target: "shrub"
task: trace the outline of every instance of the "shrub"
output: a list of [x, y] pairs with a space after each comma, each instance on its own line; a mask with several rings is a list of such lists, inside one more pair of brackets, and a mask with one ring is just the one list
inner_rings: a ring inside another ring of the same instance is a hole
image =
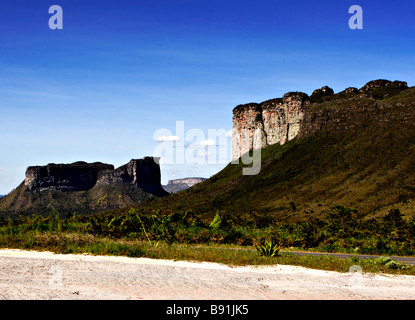
[[334, 205], [329, 213], [326, 217], [327, 229], [331, 234], [339, 238], [345, 238], [352, 237], [356, 231], [358, 224], [358, 220], [357, 213], [358, 215], [358, 210], [354, 208], [350, 208], [340, 205]]
[[225, 211], [219, 211], [218, 209], [215, 216], [210, 225], [211, 228], [216, 229], [226, 229], [235, 225], [235, 219], [230, 214]]
[[393, 228], [402, 226], [404, 222], [403, 218], [403, 214], [401, 213], [399, 209], [390, 209], [388, 213], [384, 218], [384, 220], [390, 227], [394, 227]]
[[257, 251], [262, 255], [268, 257], [275, 257], [279, 255], [279, 251], [278, 244], [275, 240], [271, 240], [265, 244], [261, 244], [256, 246]]
[[370, 259], [373, 264], [376, 265], [384, 266], [388, 269], [395, 270], [401, 270], [409, 268], [408, 266], [404, 264], [392, 259], [389, 257], [382, 257], [384, 256], [373, 259]]
[[251, 211], [249, 214], [250, 218], [252, 219], [252, 223], [256, 228], [260, 228], [260, 229], [268, 227], [273, 225], [274, 223], [275, 225], [275, 219], [271, 216], [268, 214], [259, 214], [255, 211]]

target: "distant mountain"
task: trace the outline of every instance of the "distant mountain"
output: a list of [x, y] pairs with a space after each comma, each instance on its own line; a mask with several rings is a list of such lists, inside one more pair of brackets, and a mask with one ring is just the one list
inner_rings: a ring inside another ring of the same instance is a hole
[[4, 195], [0, 195], [0, 198], [4, 197]]
[[20, 214], [28, 215], [32, 214], [49, 215], [53, 209], [64, 215], [77, 213], [82, 214], [123, 207], [132, 203], [136, 204], [152, 198], [156, 198], [169, 195], [162, 187], [160, 182], [161, 178], [158, 158], [146, 157], [144, 159], [132, 160], [127, 164], [115, 169], [113, 165], [105, 164], [99, 162], [95, 163], [78, 162], [70, 164], [49, 164], [45, 166], [34, 166], [27, 168], [24, 181], [11, 193], [0, 199], [0, 216]]
[[208, 180], [205, 178], [197, 178], [193, 177], [191, 178], [187, 178], [170, 180], [166, 186], [163, 186], [164, 190], [172, 194], [173, 193], [177, 193], [177, 192], [185, 190], [203, 181]]

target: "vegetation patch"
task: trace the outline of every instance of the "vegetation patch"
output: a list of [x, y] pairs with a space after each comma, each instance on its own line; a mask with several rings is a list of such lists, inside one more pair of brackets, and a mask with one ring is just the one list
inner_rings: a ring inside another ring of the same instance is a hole
[[414, 267], [406, 265], [386, 257], [361, 260], [357, 258], [339, 259], [332, 256], [299, 256], [289, 253], [290, 249], [314, 252], [343, 252], [356, 254], [397, 255], [414, 255], [415, 218], [404, 218], [398, 209], [391, 209], [387, 215], [376, 219], [364, 219], [357, 209], [334, 205], [324, 219], [307, 222], [289, 223], [281, 223], [269, 216], [254, 212], [245, 220], [224, 211], [218, 211], [212, 220], [204, 220], [190, 212], [167, 212], [156, 210], [150, 215], [133, 208], [126, 211], [115, 211], [87, 216], [74, 216], [66, 218], [59, 218], [59, 214], [53, 210], [48, 217], [35, 216], [29, 217], [22, 216], [18, 219], [1, 219], [0, 224], [0, 247], [47, 251], [67, 254], [87, 253], [95, 255], [111, 255], [225, 263], [231, 265], [253, 265], [284, 264], [297, 265], [312, 268], [345, 272], [353, 265], [360, 265], [365, 272], [379, 272], [403, 274], [414, 274]]

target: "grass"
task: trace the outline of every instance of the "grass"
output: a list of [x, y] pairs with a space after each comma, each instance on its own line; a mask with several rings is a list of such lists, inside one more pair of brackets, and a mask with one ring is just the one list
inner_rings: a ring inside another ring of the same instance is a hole
[[143, 257], [155, 259], [166, 259], [179, 261], [208, 262], [218, 263], [233, 266], [249, 266], [285, 265], [300, 266], [315, 269], [342, 272], [348, 272], [351, 266], [360, 265], [364, 273], [379, 273], [415, 275], [415, 267], [401, 264], [386, 257], [361, 260], [357, 258], [342, 259], [331, 256], [298, 256], [291, 253], [282, 253], [273, 257], [262, 255], [255, 250], [246, 250], [246, 248], [211, 245], [204, 246], [185, 244], [168, 244], [160, 241], [156, 246], [144, 241], [139, 242], [135, 241], [117, 240], [92, 236], [83, 236], [71, 233], [54, 233], [33, 231], [29, 233], [10, 236], [1, 235], [0, 240], [2, 248], [14, 248], [27, 250], [48, 251], [64, 254], [78, 254], [105, 255], [135, 257]]
[[[401, 274], [415, 275], [415, 267], [402, 265], [387, 258], [362, 260], [356, 258], [342, 259], [330, 256], [297, 256], [288, 252], [280, 253], [279, 249], [295, 244], [308, 244], [310, 249], [322, 251], [329, 246], [333, 247], [331, 251], [341, 248], [345, 249], [347, 244], [356, 245], [356, 241], [371, 242], [370, 234], [364, 234], [364, 228], [359, 219], [357, 210], [335, 205], [326, 220], [315, 224], [300, 224], [278, 225], [270, 217], [253, 214], [250, 221], [240, 220], [222, 211], [218, 212], [212, 221], [203, 222], [193, 214], [176, 212], [167, 214], [156, 210], [150, 217], [132, 209], [122, 214], [118, 212], [89, 216], [75, 216], [61, 220], [56, 211], [47, 218], [38, 216], [22, 217], [18, 220], [3, 221], [0, 230], [0, 247], [54, 252], [65, 254], [77, 254], [108, 255], [162, 259], [215, 262], [233, 266], [285, 264], [324, 270], [347, 272], [352, 265], [359, 265], [366, 272]], [[376, 229], [407, 240], [407, 235], [403, 232], [406, 228], [409, 233], [414, 223], [403, 220], [400, 210], [391, 210], [390, 214], [379, 221]], [[392, 243], [376, 241], [372, 247], [377, 253], [390, 247]], [[263, 245], [266, 250], [268, 242], [270, 254], [261, 254], [261, 250], [254, 249]], [[353, 236], [359, 238], [363, 233], [369, 240], [349, 238]], [[402, 241], [397, 249], [408, 242]], [[397, 229], [401, 231], [400, 235], [396, 234]], [[302, 250], [309, 249], [299, 246]]]
[[31, 231], [26, 233], [6, 234], [0, 235], [0, 243], [3, 248], [13, 248], [27, 250], [49, 251], [64, 254], [79, 254], [88, 253], [94, 255], [119, 255], [131, 257], [138, 257], [143, 256], [144, 252], [139, 244], [120, 240], [114, 240], [106, 238], [100, 238], [92, 236], [64, 232], [64, 233]]

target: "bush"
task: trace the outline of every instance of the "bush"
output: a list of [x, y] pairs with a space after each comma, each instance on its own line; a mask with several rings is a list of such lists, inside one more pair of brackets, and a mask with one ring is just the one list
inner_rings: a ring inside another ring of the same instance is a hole
[[227, 229], [232, 227], [236, 225], [237, 223], [237, 218], [231, 215], [225, 211], [219, 211], [218, 209], [215, 216], [210, 225], [210, 228], [217, 229]]
[[256, 248], [260, 255], [268, 257], [274, 257], [279, 256], [279, 252], [278, 243], [274, 240], [272, 240], [264, 244], [257, 245]]
[[382, 257], [384, 256], [373, 259], [370, 259], [373, 264], [375, 265], [384, 266], [388, 269], [393, 270], [401, 270], [409, 268], [408, 266], [404, 264], [392, 259], [389, 257]]
[[355, 235], [358, 224], [358, 218], [357, 216], [358, 210], [354, 208], [350, 208], [340, 205], [336, 205], [331, 208], [330, 213], [326, 216], [327, 230], [333, 235], [340, 238], [345, 238], [352, 237]]

